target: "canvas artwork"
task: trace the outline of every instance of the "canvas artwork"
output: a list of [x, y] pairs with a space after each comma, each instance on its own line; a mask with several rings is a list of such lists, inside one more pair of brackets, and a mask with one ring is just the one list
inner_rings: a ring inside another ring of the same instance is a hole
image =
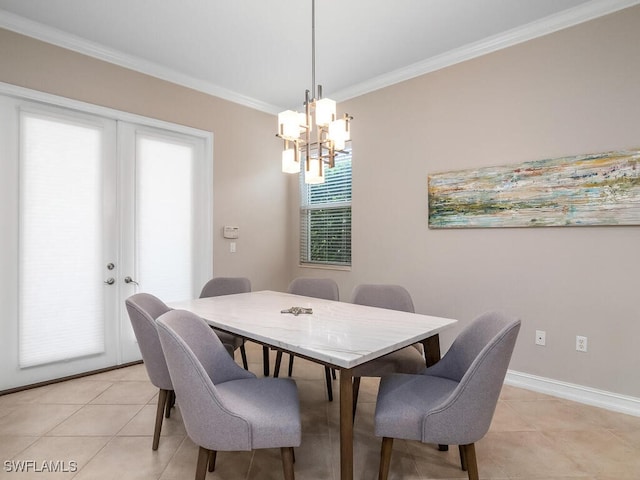
[[429, 228], [462, 228], [551, 226], [640, 225], [640, 150], [601, 153], [528, 162], [516, 165], [491, 167], [434, 174], [428, 177]]

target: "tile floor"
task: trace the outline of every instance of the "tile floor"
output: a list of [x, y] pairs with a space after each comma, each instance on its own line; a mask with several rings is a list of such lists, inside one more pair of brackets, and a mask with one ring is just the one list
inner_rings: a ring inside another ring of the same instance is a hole
[[[0, 479], [58, 479], [97, 480], [108, 479], [127, 480], [138, 479], [185, 480], [194, 477], [197, 448], [186, 436], [178, 406], [164, 423], [158, 452], [150, 450], [157, 390], [149, 383], [143, 364], [130, 367], [0, 397]], [[640, 418], [615, 413], [511, 387], [505, 386], [489, 433], [476, 445], [481, 479], [616, 480], [640, 479]], [[293, 372], [300, 393], [303, 428], [302, 445], [296, 449], [295, 475], [298, 480], [339, 479], [338, 402], [327, 402], [323, 367], [297, 358]], [[457, 447], [440, 453], [435, 446], [395, 440], [389, 479], [466, 479], [466, 473], [460, 470]], [[375, 379], [363, 379], [355, 428], [355, 478], [369, 480], [377, 477], [380, 441], [373, 433], [373, 420], [377, 383]], [[251, 452], [221, 452], [218, 456], [216, 471], [207, 475], [207, 479], [250, 480], [282, 479], [279, 449]], [[262, 376], [261, 348], [248, 342], [250, 370]], [[37, 470], [64, 468], [75, 472], [36, 472], [32, 463], [29, 472], [15, 473], [21, 462], [33, 461]]]

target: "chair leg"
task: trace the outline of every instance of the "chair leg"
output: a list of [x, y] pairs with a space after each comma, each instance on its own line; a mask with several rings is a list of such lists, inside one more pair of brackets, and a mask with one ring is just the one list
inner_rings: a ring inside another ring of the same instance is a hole
[[380, 461], [379, 470], [379, 475], [378, 480], [387, 480], [390, 465], [391, 455], [393, 443], [393, 438], [387, 437], [383, 437], [381, 449]]
[[289, 358], [288, 373], [288, 377], [291, 377], [292, 375], [294, 359], [294, 356], [291, 354], [289, 354]]
[[328, 399], [330, 402], [333, 401], [332, 381], [331, 376], [330, 369], [329, 367], [325, 367], [325, 374], [327, 390], [328, 395]]
[[475, 449], [475, 444], [471, 443], [471, 444], [461, 446], [464, 451], [465, 462], [467, 467], [467, 471], [469, 480], [479, 480], [479, 474], [477, 465], [477, 461]]
[[269, 349], [267, 346], [263, 346], [263, 372], [265, 377], [268, 377], [270, 374], [270, 367], [269, 362], [270, 364], [269, 355]]
[[284, 478], [286, 480], [294, 480], [293, 452], [293, 447], [282, 447], [281, 450], [282, 462], [283, 466]]
[[274, 369], [274, 373], [273, 375], [275, 379], [279, 376], [279, 372], [282, 359], [283, 353], [282, 351], [278, 350], [276, 356], [276, 360]]
[[240, 346], [240, 350], [242, 359], [243, 366], [245, 370], [249, 370], [248, 365], [246, 349], [244, 344]]
[[152, 450], [157, 450], [158, 448], [160, 436], [163, 420], [163, 416], [168, 397], [169, 392], [168, 390], [160, 389], [159, 391], [155, 424], [152, 445]]
[[354, 377], [353, 380], [353, 404], [352, 408], [353, 414], [353, 422], [355, 422], [355, 418], [357, 407], [357, 403], [359, 391], [360, 383], [360, 377]]
[[169, 390], [167, 396], [167, 398], [165, 402], [165, 418], [170, 418], [170, 415], [171, 409], [175, 404], [175, 393], [173, 390]]
[[210, 450], [200, 446], [198, 456], [196, 469], [195, 480], [205, 480], [205, 478], [209, 461]]
[[468, 469], [465, 449], [463, 445], [459, 445], [459, 452], [460, 456], [461, 468], [463, 471], [467, 471]]
[[209, 450], [208, 461], [208, 471], [212, 473], [215, 469], [215, 465], [217, 456], [217, 451], [213, 450]]

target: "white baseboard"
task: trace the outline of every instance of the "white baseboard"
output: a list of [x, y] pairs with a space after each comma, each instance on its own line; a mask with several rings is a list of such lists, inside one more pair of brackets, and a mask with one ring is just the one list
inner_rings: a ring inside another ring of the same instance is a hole
[[534, 391], [592, 406], [598, 407], [617, 412], [636, 416], [640, 417], [640, 398], [632, 397], [556, 380], [515, 371], [508, 370], [505, 380], [505, 384], [512, 386]]

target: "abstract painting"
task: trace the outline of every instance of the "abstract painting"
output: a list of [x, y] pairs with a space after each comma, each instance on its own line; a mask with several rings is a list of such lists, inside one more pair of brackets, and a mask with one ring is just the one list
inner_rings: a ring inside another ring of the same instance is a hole
[[442, 228], [558, 226], [640, 225], [640, 150], [601, 153], [535, 161], [508, 166], [490, 167], [434, 174], [428, 176], [429, 228]]

